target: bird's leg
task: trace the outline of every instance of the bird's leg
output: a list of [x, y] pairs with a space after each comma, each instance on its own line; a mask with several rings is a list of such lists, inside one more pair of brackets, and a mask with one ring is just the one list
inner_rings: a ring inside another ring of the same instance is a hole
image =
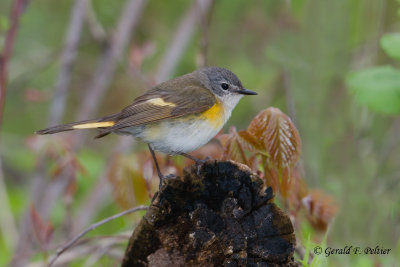
[[183, 152], [179, 153], [179, 154], [194, 161], [197, 167], [197, 173], [199, 176], [200, 170], [200, 169], [202, 165], [203, 164], [211, 158], [208, 157], [208, 155], [205, 159], [201, 160], [189, 154]]
[[165, 176], [162, 174], [156, 158], [154, 150], [152, 149], [150, 145], [148, 145], [149, 149], [155, 164], [156, 168], [160, 181], [159, 185], [159, 189], [161, 189], [163, 179], [170, 178], [171, 175]]

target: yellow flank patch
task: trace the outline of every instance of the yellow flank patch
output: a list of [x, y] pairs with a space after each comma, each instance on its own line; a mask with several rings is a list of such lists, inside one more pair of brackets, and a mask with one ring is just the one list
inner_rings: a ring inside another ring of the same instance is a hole
[[73, 126], [73, 129], [84, 129], [95, 128], [106, 127], [110, 127], [114, 125], [114, 122], [112, 121], [107, 121], [105, 122], [100, 122], [88, 123], [80, 124]]
[[221, 127], [224, 122], [223, 118], [224, 112], [224, 108], [222, 104], [217, 101], [217, 103], [215, 104], [209, 109], [203, 112], [202, 114], [208, 122], [216, 128], [217, 128]]
[[148, 125], [145, 129], [145, 136], [151, 140], [156, 140], [162, 137], [163, 133], [162, 128], [161, 129], [160, 124], [150, 124], [152, 125]]
[[159, 106], [167, 106], [174, 107], [177, 105], [175, 104], [170, 102], [166, 102], [161, 98], [153, 98], [155, 99], [151, 99], [146, 102], [148, 102], [154, 105]]

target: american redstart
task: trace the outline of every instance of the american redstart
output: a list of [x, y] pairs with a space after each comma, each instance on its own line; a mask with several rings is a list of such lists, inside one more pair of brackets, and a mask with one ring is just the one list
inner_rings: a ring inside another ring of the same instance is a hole
[[111, 133], [131, 135], [147, 143], [155, 163], [160, 180], [160, 186], [165, 177], [161, 172], [155, 156], [154, 151], [158, 151], [173, 155], [178, 154], [194, 160], [197, 164], [201, 164], [201, 160], [195, 158], [187, 153], [195, 150], [205, 144], [217, 134], [230, 117], [232, 111], [243, 95], [256, 95], [257, 93], [244, 88], [236, 75], [227, 69], [216, 67], [206, 67], [162, 83], [152, 88], [134, 100], [132, 104], [124, 108], [121, 112], [98, 119], [75, 122], [56, 126], [37, 131], [38, 134], [51, 134], [70, 130], [96, 128], [100, 130], [100, 134], [94, 138], [99, 138]]

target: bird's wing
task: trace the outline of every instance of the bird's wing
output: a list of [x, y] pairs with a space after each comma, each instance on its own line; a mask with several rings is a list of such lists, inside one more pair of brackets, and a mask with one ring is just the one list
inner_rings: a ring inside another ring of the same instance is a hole
[[118, 115], [112, 127], [107, 128], [107, 132], [111, 132], [119, 129], [146, 124], [166, 119], [174, 118], [203, 112], [209, 109], [216, 103], [216, 99], [210, 91], [202, 85], [195, 85], [187, 86], [187, 84], [183, 90], [177, 90], [180, 88], [164, 88], [156, 87], [134, 100], [132, 104], [121, 111]]

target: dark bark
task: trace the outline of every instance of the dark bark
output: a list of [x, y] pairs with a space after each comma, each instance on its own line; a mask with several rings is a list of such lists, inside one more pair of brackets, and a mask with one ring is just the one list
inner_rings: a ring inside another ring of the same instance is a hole
[[166, 180], [161, 189], [154, 197], [147, 213], [136, 228], [129, 242], [122, 265], [123, 267], [132, 266], [301, 266], [293, 260], [293, 254], [296, 242], [292, 224], [288, 216], [279, 209], [271, 200], [273, 196], [271, 188], [265, 188], [262, 180], [244, 165], [233, 162], [225, 162], [209, 161], [204, 163], [198, 175], [196, 166], [191, 166], [185, 169], [182, 177]]

